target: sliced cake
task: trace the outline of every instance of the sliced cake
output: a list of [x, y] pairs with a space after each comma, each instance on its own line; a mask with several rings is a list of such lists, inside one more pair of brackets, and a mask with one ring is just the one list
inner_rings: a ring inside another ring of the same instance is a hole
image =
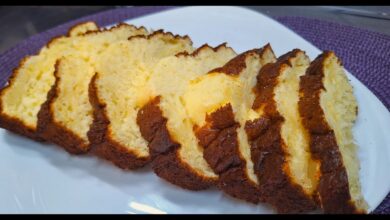
[[50, 141], [64, 148], [69, 152], [74, 154], [88, 151], [90, 146], [87, 135], [87, 133], [92, 123], [92, 106], [89, 102], [88, 91], [88, 86], [91, 79], [95, 72], [93, 66], [88, 62], [76, 56], [66, 56], [57, 61], [54, 74], [55, 78], [55, 82], [48, 94], [46, 102], [42, 106], [38, 114], [38, 130], [41, 136]]
[[126, 39], [130, 36], [147, 33], [143, 27], [139, 29], [133, 26], [122, 24], [107, 30], [98, 30], [93, 23], [84, 23], [70, 29], [68, 36], [57, 37], [53, 39], [44, 47], [40, 51], [37, 55], [26, 57], [15, 70], [6, 87], [1, 91], [0, 110], [0, 126], [20, 134], [36, 139], [42, 140], [41, 135], [37, 132], [38, 122], [38, 113], [42, 104], [46, 101], [48, 93], [55, 81], [54, 72], [56, 60], [64, 56], [73, 54], [77, 51], [83, 51], [81, 54], [84, 59], [88, 59], [91, 54], [97, 54], [99, 50], [107, 46], [110, 42], [121, 39]]
[[[18, 67], [15, 68], [5, 87], [0, 91], [0, 127], [4, 128], [19, 134], [41, 141], [44, 140], [36, 134], [37, 120], [37, 114], [41, 105], [46, 99], [47, 92], [49, 89], [46, 84], [50, 85], [53, 81], [49, 76], [54, 70], [54, 66], [56, 59], [60, 57], [61, 53], [68, 50], [64, 44], [70, 44], [71, 40], [76, 36], [81, 35], [89, 31], [99, 30], [97, 26], [94, 22], [86, 22], [74, 26], [69, 30], [67, 35], [53, 38], [47, 45], [40, 50], [37, 55], [28, 56], [21, 60]], [[46, 85], [39, 86], [41, 83]]]
[[131, 38], [127, 41], [118, 42], [110, 45], [100, 56], [96, 70], [96, 74], [91, 81], [89, 91], [90, 100], [93, 106], [93, 123], [91, 129], [88, 133], [89, 141], [92, 143], [94, 152], [101, 157], [111, 161], [118, 166], [124, 169], [133, 169], [144, 166], [151, 160], [147, 142], [142, 136], [136, 120], [138, 110], [144, 106], [152, 97], [151, 91], [147, 84], [155, 65], [162, 59], [166, 57], [172, 56], [180, 52], [193, 52], [192, 42], [187, 36], [183, 37], [159, 31], [147, 36], [136, 36]]
[[[213, 172], [219, 176], [217, 186], [232, 196], [256, 203], [259, 201], [260, 197], [257, 182], [257, 178], [253, 172], [253, 165], [250, 158], [250, 148], [243, 127], [239, 124], [245, 122], [244, 115], [250, 114], [251, 104], [254, 99], [254, 94], [252, 90], [256, 82], [256, 77], [261, 67], [267, 63], [275, 61], [275, 57], [270, 46], [268, 45], [263, 48], [248, 51], [235, 57], [221, 67], [212, 70], [208, 73], [191, 80], [184, 93], [181, 98], [187, 115], [187, 122], [190, 129], [187, 133], [191, 132], [195, 133], [196, 140], [199, 144], [198, 151], [203, 153], [203, 157]], [[182, 147], [179, 152], [187, 157], [182, 156], [188, 163], [194, 161], [193, 153], [188, 148]]]
[[96, 70], [97, 59], [104, 49], [114, 42], [125, 41], [130, 37], [138, 35], [146, 35], [148, 32], [143, 28], [137, 28], [124, 24], [118, 26], [107, 30], [95, 31], [91, 31], [73, 40], [73, 44], [77, 46], [76, 50], [69, 53], [58, 59], [54, 75], [55, 80], [48, 94], [47, 99], [41, 108], [38, 114], [38, 132], [40, 136], [64, 148], [71, 153], [82, 153], [90, 150], [90, 143], [87, 136], [87, 133], [92, 123], [92, 106], [89, 102], [88, 90], [90, 82]]
[[193, 131], [193, 124], [188, 120], [186, 110], [183, 104], [183, 96], [187, 86], [191, 81], [213, 69], [223, 65], [232, 58], [236, 56], [235, 52], [230, 48], [223, 44], [215, 48], [205, 45], [199, 48], [192, 53], [182, 53], [163, 59], [157, 64], [149, 81], [150, 86], [153, 98], [138, 112], [137, 120], [142, 136], [149, 142], [148, 146], [151, 154], [154, 159], [152, 165], [154, 171], [157, 175], [166, 180], [181, 187], [188, 189], [195, 190], [205, 189], [215, 182], [218, 177], [208, 165], [203, 157], [202, 148], [199, 146]]
[[304, 74], [306, 69], [309, 65], [310, 61], [303, 51], [296, 49], [278, 58], [277, 62], [265, 65], [261, 70], [257, 78], [257, 83], [255, 88], [256, 98], [251, 108], [260, 115], [258, 117], [250, 120], [245, 124], [245, 128], [251, 147], [251, 155], [254, 166], [254, 170], [259, 180], [260, 190], [265, 201], [273, 206], [280, 213], [296, 213], [309, 211], [317, 208], [315, 197], [315, 189], [316, 182], [315, 175], [316, 163], [310, 160], [310, 155], [306, 135], [303, 129], [298, 112], [299, 82], [299, 76]]
[[300, 88], [299, 112], [303, 119], [303, 124], [308, 134], [309, 144], [313, 159], [320, 163], [320, 169], [318, 173], [320, 180], [317, 188], [321, 205], [325, 213], [365, 213], [367, 209], [367, 205], [362, 195], [359, 179], [359, 161], [357, 155], [357, 149], [353, 139], [352, 128], [356, 119], [358, 108], [356, 100], [353, 93], [353, 88], [349, 83], [340, 61], [333, 52], [327, 51], [320, 55], [312, 62], [305, 75], [301, 77]]

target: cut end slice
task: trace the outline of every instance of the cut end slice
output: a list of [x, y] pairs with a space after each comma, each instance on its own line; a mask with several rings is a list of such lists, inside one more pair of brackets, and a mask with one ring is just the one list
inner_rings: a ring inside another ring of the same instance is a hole
[[299, 103], [299, 110], [303, 119], [303, 123], [310, 136], [310, 147], [313, 158], [319, 161], [320, 165], [320, 183], [318, 186], [318, 192], [322, 207], [326, 213], [364, 213], [367, 209], [367, 204], [362, 196], [359, 179], [359, 163], [357, 155], [357, 148], [353, 141], [352, 129], [357, 113], [357, 103], [353, 93], [352, 87], [349, 83], [340, 61], [333, 52], [324, 52], [311, 63], [310, 67], [302, 78], [300, 85], [301, 96]]

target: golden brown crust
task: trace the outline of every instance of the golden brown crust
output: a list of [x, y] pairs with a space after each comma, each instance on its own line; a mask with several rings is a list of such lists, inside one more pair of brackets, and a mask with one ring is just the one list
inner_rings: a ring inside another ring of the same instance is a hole
[[185, 189], [196, 191], [206, 189], [215, 184], [215, 181], [205, 178], [203, 178], [194, 172], [191, 167], [187, 166], [182, 162], [177, 154], [177, 150], [175, 151], [170, 151], [165, 154], [161, 154], [155, 157], [152, 163], [152, 167], [155, 173], [160, 177], [175, 185], [179, 186]]
[[[182, 35], [175, 35], [171, 32], [166, 32], [162, 29], [155, 31], [152, 33], [148, 35], [137, 35], [131, 36], [127, 39], [130, 40], [139, 38], [148, 40], [154, 38], [154, 37], [158, 37], [160, 35], [172, 37], [172, 38], [177, 40], [184, 39], [189, 40], [191, 43], [192, 45], [192, 40], [190, 39], [188, 35], [180, 36]], [[140, 29], [142, 28], [137, 28]]]
[[228, 44], [226, 43], [222, 43], [216, 47], [212, 47], [207, 44], [204, 44], [191, 53], [189, 53], [186, 51], [180, 52], [175, 55], [177, 57], [182, 57], [180, 56], [187, 57], [195, 57], [197, 56], [204, 50], [210, 49], [216, 52], [223, 48], [227, 48], [232, 49], [232, 48], [225, 46]]
[[155, 173], [160, 177], [174, 184], [186, 189], [193, 190], [200, 190], [205, 189], [214, 184], [214, 181], [208, 178], [204, 178], [179, 158], [178, 151], [180, 145], [172, 139], [166, 126], [167, 119], [164, 117], [162, 112], [159, 107], [160, 97], [156, 97], [140, 109], [137, 116], [137, 124], [139, 125], [142, 136], [149, 142], [148, 146], [152, 159], [153, 157], [152, 167]]
[[61, 60], [58, 60], [55, 65], [55, 70], [54, 74], [55, 78], [55, 82], [51, 88], [47, 96], [47, 100], [42, 105], [40, 110], [38, 113], [37, 134], [46, 140], [56, 144], [62, 147], [70, 153], [74, 154], [78, 154], [85, 153], [89, 150], [89, 145], [85, 143], [85, 141], [76, 134], [70, 130], [55, 121], [54, 116], [53, 108], [52, 106], [58, 96], [59, 90], [60, 77], [58, 75], [58, 68], [60, 64]]
[[[86, 142], [76, 134], [70, 130], [60, 124], [55, 122], [53, 114], [52, 105], [55, 101], [58, 95], [59, 91], [58, 84], [60, 80], [57, 73], [57, 68], [54, 73], [55, 79], [55, 83], [52, 87], [48, 94], [48, 98], [41, 108], [38, 114], [38, 118], [37, 131], [40, 136], [66, 149], [69, 153], [76, 154], [86, 153], [90, 147]], [[87, 36], [104, 32], [109, 32], [122, 27], [127, 26], [136, 28], [138, 30], [146, 28], [142, 27], [137, 28], [137, 27], [123, 23], [121, 23], [108, 29], [90, 30], [78, 36]], [[68, 31], [68, 37], [70, 37], [71, 31], [88, 22], [84, 22], [74, 26]], [[48, 47], [56, 39], [61, 38], [59, 37], [53, 39], [48, 43]]]
[[[0, 127], [21, 135], [28, 137], [37, 141], [44, 141], [44, 139], [43, 139], [36, 134], [35, 129], [28, 126], [24, 124], [21, 120], [17, 118], [11, 117], [3, 113], [2, 100], [0, 100]], [[10, 87], [13, 83], [17, 75], [19, 70], [24, 64], [30, 56], [27, 56], [21, 60], [18, 66], [13, 71], [11, 75], [8, 80], [8, 84], [0, 90], [0, 97], [3, 97], [3, 95]]]
[[235, 120], [233, 110], [231, 104], [227, 104], [210, 114], [206, 116], [206, 125], [200, 128], [195, 128], [195, 133], [199, 141], [199, 143], [204, 149], [203, 156], [214, 172], [219, 175], [218, 187], [231, 196], [254, 203], [258, 203], [261, 199], [259, 187], [248, 178], [246, 171], [246, 161], [240, 156], [237, 129], [240, 125]]
[[[108, 130], [109, 123], [105, 110], [105, 103], [98, 99], [97, 87], [96, 89], [95, 81], [98, 76], [97, 73], [93, 78], [90, 84], [89, 89], [89, 95], [90, 101], [93, 106], [93, 122], [90, 129], [88, 133], [88, 137], [90, 142], [92, 146], [92, 151], [101, 157], [111, 161], [118, 166], [124, 169], [133, 169], [141, 167], [145, 165], [151, 161], [151, 157], [145, 157], [141, 158], [136, 156], [136, 154], [110, 137]], [[165, 32], [162, 30], [158, 30], [149, 35], [137, 35], [129, 37], [128, 40], [130, 41], [134, 39], [151, 39], [160, 35], [169, 36], [175, 39], [187, 39], [192, 42], [188, 36], [184, 36], [174, 35], [170, 32]], [[121, 23], [118, 27], [125, 25], [130, 26], [130, 25]], [[142, 27], [137, 29], [144, 28]]]
[[66, 37], [66, 35], [59, 35], [61, 36], [57, 36], [52, 38], [48, 41], [46, 45], [43, 46], [37, 54], [39, 54], [42, 49], [46, 47], [46, 48], [50, 48], [55, 41], [64, 37]]
[[320, 105], [320, 93], [325, 89], [323, 84], [324, 72], [324, 60], [332, 53], [327, 51], [315, 59], [307, 70], [305, 75], [301, 76], [300, 89], [299, 111], [302, 118], [303, 125], [307, 130], [309, 134], [309, 140], [312, 157], [320, 162], [320, 181], [317, 188], [321, 202], [322, 207], [326, 213], [360, 213], [351, 202], [347, 173], [342, 161], [342, 156], [339, 150], [334, 132], [327, 123], [324, 113]]
[[[50, 48], [53, 43], [57, 40], [61, 38], [67, 37], [71, 37], [71, 35], [70, 35], [73, 29], [77, 28], [81, 25], [86, 24], [84, 23], [89, 23], [87, 22], [83, 22], [78, 24], [77, 24], [73, 26], [68, 30], [67, 34], [58, 36], [52, 38], [47, 42], [45, 46], [41, 47], [43, 48], [48, 47], [46, 48]], [[91, 32], [90, 30], [86, 32], [86, 33], [78, 35], [79, 36], [83, 35], [89, 32]], [[39, 52], [38, 53], [39, 55]]]
[[91, 152], [102, 158], [103, 158], [112, 162], [117, 166], [123, 169], [134, 169], [139, 168], [144, 166], [150, 162], [150, 157], [145, 158], [141, 158], [137, 157], [134, 153], [111, 138], [108, 131], [108, 127], [110, 123], [106, 114], [106, 106], [103, 102], [99, 100], [97, 92], [97, 88], [95, 83], [98, 76], [97, 72], [93, 77], [89, 85], [89, 100], [92, 105], [93, 109], [93, 122], [89, 131], [87, 135], [90, 142], [91, 148]]
[[[18, 134], [28, 137], [37, 141], [46, 141], [36, 132], [36, 128], [33, 128], [26, 125], [20, 119], [13, 117], [11, 117], [3, 113], [2, 101], [0, 99], [0, 127], [4, 128]], [[8, 84], [0, 90], [0, 97], [2, 97], [5, 92], [10, 88], [14, 81], [17, 75], [19, 70], [24, 64], [30, 56], [26, 56], [21, 60], [19, 64], [13, 71], [11, 75], [8, 80]], [[48, 47], [49, 47], [52, 42], [56, 39], [57, 39], [64, 36], [59, 36], [61, 37], [55, 37], [53, 38], [44, 46], [41, 48]], [[81, 23], [79, 24], [74, 25], [76, 26], [71, 27], [68, 33], [69, 34], [72, 29], [77, 27], [85, 23]], [[40, 53], [40, 51], [38, 51], [36, 55]]]
[[238, 75], [240, 74], [242, 70], [246, 68], [246, 57], [251, 54], [257, 54], [261, 57], [262, 57], [265, 51], [268, 50], [272, 51], [270, 44], [266, 44], [264, 47], [260, 48], [253, 49], [240, 54], [233, 59], [231, 60], [223, 66], [209, 71], [209, 73], [217, 72], [222, 73], [229, 75]]
[[1, 114], [0, 117], [0, 127], [1, 127], [17, 134], [19, 134], [37, 141], [44, 142], [42, 141], [46, 141], [40, 137], [35, 133], [35, 129], [29, 127], [25, 125], [24, 124], [23, 122], [18, 119], [13, 117], [9, 117], [8, 115]]
[[[178, 154], [178, 149], [180, 148], [180, 144], [174, 141], [170, 135], [166, 125], [167, 120], [164, 116], [159, 106], [160, 97], [156, 97], [141, 108], [137, 116], [137, 124], [139, 125], [142, 136], [149, 142], [148, 147], [153, 160], [152, 165], [155, 173], [162, 178], [174, 184], [189, 190], [199, 190], [208, 188], [216, 183], [216, 179], [212, 178], [204, 177], [183, 161]], [[185, 52], [181, 52], [175, 55], [177, 57], [186, 56], [196, 57], [204, 50], [210, 49], [216, 52], [223, 48], [230, 48], [224, 43], [214, 48], [206, 44], [205, 44], [200, 47], [191, 53]]]
[[285, 144], [281, 136], [281, 126], [284, 120], [283, 116], [277, 111], [274, 95], [274, 90], [277, 85], [279, 75], [286, 64], [291, 66], [290, 59], [296, 56], [299, 50], [294, 50], [279, 58], [276, 63], [267, 64], [261, 69], [257, 79], [257, 83], [255, 91], [256, 95], [255, 101], [253, 105], [253, 109], [263, 108], [263, 115], [259, 118], [246, 123], [245, 127], [251, 146], [251, 154], [255, 172], [259, 179], [260, 188], [265, 200], [276, 208], [279, 213], [296, 213], [309, 211], [317, 208], [315, 201], [311, 196], [305, 194], [301, 186], [297, 184], [293, 183], [286, 168], [286, 162], [285, 158], [287, 153], [284, 149], [286, 148]]
[[[125, 23], [120, 23], [116, 25], [109, 28], [101, 28], [97, 30], [89, 30], [86, 32], [82, 34], [77, 35], [80, 36], [88, 36], [95, 35], [99, 33], [106, 32], [110, 32], [116, 29], [119, 29], [123, 27], [131, 27], [136, 29], [137, 30], [141, 30], [141, 29], [147, 32], [146, 28], [142, 26], [138, 27]], [[83, 22], [85, 23], [81, 23], [74, 26], [68, 31], [67, 35], [62, 36], [58, 36], [51, 39], [46, 45], [47, 48], [51, 48], [50, 47], [56, 40], [61, 38], [64, 37], [69, 37], [69, 35], [71, 31], [71, 29], [77, 28], [78, 26], [89, 22]], [[138, 36], [145, 36], [143, 35], [135, 35]]]
[[[246, 171], [246, 161], [242, 157], [239, 148], [237, 129], [240, 125], [235, 121], [232, 106], [228, 104], [206, 116], [206, 125], [200, 128], [194, 128], [197, 137], [199, 141], [200, 145], [204, 147], [204, 157], [210, 166], [219, 176], [218, 187], [228, 194], [234, 197], [245, 200], [249, 202], [256, 203], [263, 201], [260, 190], [257, 184], [250, 180]], [[258, 54], [261, 58], [266, 50], [272, 50], [269, 44], [262, 48], [250, 50], [238, 55], [223, 66], [215, 69], [208, 73], [216, 72], [235, 76], [240, 74], [246, 67], [246, 58], [252, 54]]]
[[[93, 23], [97, 28], [98, 26], [95, 22], [91, 21], [84, 21], [86, 22], [82, 22], [75, 25], [70, 28], [69, 29], [66, 35], [67, 37], [71, 37], [71, 35], [72, 31], [79, 27], [80, 26], [84, 25], [88, 23]], [[82, 35], [81, 33], [80, 35]]]
[[102, 28], [98, 30], [90, 30], [83, 34], [83, 36], [91, 35], [94, 34], [103, 32], [112, 31], [116, 29], [119, 29], [123, 27], [131, 27], [136, 29], [137, 30], [145, 30], [143, 31], [147, 32], [147, 29], [143, 26], [137, 27], [133, 25], [121, 22], [121, 23], [118, 24], [109, 28]]

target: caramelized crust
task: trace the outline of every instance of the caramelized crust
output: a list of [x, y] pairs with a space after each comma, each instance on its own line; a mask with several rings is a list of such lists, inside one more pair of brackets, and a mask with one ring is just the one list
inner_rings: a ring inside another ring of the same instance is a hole
[[254, 166], [255, 172], [259, 179], [260, 188], [265, 200], [276, 208], [279, 213], [296, 213], [314, 210], [317, 206], [313, 199], [307, 196], [300, 185], [296, 184], [291, 180], [287, 169], [286, 160], [285, 144], [281, 136], [281, 126], [284, 121], [283, 117], [277, 110], [274, 95], [274, 90], [277, 85], [279, 76], [285, 65], [291, 65], [289, 60], [294, 57], [299, 50], [294, 50], [278, 58], [278, 62], [265, 65], [261, 70], [259, 74], [255, 91], [256, 97], [253, 107], [254, 110], [262, 109], [263, 114], [260, 118], [247, 122], [245, 127], [251, 146], [251, 153]]
[[[165, 116], [163, 106], [164, 102], [174, 106], [171, 108], [184, 108], [184, 106], [177, 106], [172, 104], [181, 93], [190, 79], [200, 75], [206, 74], [210, 69], [220, 65], [219, 63], [225, 62], [235, 55], [234, 51], [225, 44], [222, 44], [214, 48], [206, 44], [191, 53], [187, 52], [181, 52], [175, 55], [175, 58], [169, 58], [173, 62], [178, 62], [180, 67], [175, 67], [173, 71], [176, 71], [180, 80], [175, 79], [175, 83], [180, 83], [177, 87], [174, 94], [167, 92], [163, 88], [156, 91], [156, 96], [139, 110], [137, 116], [137, 121], [142, 135], [148, 143], [149, 151], [153, 159], [152, 166], [155, 173], [160, 177], [180, 187], [191, 190], [200, 190], [205, 189], [216, 183], [217, 177], [212, 176], [208, 173], [201, 169], [193, 167], [193, 164], [186, 160], [181, 151], [185, 148], [199, 147], [192, 144], [197, 142], [181, 143], [175, 136], [176, 128], [169, 128], [169, 120], [173, 123], [176, 119], [173, 115], [168, 121], [169, 113]], [[158, 84], [163, 83], [171, 77], [174, 77], [172, 73], [166, 73], [159, 71], [153, 83]], [[181, 73], [181, 68], [187, 68], [182, 64], [188, 64], [188, 72]], [[201, 61], [207, 63], [200, 67], [195, 64], [202, 65]], [[172, 81], [167, 84], [173, 87]], [[167, 60], [160, 64], [166, 65]], [[193, 129], [189, 125], [188, 129]], [[199, 71], [205, 69], [207, 71]]]
[[43, 103], [39, 112], [38, 113], [38, 117], [37, 132], [39, 136], [44, 138], [45, 140], [49, 140], [54, 143], [62, 147], [70, 153], [74, 154], [78, 154], [85, 153], [88, 149], [86, 143], [80, 138], [71, 131], [54, 120], [53, 110], [51, 105], [55, 101], [58, 96], [59, 90], [58, 86], [60, 79], [58, 76], [58, 71], [59, 61], [57, 61], [55, 65], [55, 70], [54, 74], [55, 78], [55, 82], [51, 88], [47, 96], [47, 100]]
[[142, 167], [146, 165], [150, 161], [150, 157], [142, 158], [136, 157], [133, 152], [130, 151], [125, 147], [113, 140], [108, 131], [108, 127], [110, 123], [107, 117], [105, 108], [107, 107], [100, 101], [97, 94], [96, 87], [95, 83], [98, 75], [96, 73], [90, 82], [89, 91], [89, 100], [93, 107], [93, 122], [89, 131], [88, 132], [88, 137], [90, 142], [92, 146], [91, 152], [103, 158], [112, 162], [119, 167], [123, 169], [134, 169]]
[[[241, 153], [239, 147], [238, 129], [241, 125], [235, 119], [232, 105], [228, 103], [210, 114], [206, 114], [206, 123], [201, 127], [194, 126], [195, 133], [200, 144], [204, 149], [203, 156], [211, 167], [219, 176], [218, 187], [229, 195], [255, 204], [263, 201], [259, 187], [256, 183], [249, 179], [246, 169], [246, 162]], [[209, 72], [210, 73], [219, 73], [229, 75], [234, 77], [238, 77], [246, 67], [246, 58], [252, 54], [257, 54], [261, 60], [266, 50], [272, 50], [269, 44], [262, 48], [248, 51], [239, 55], [224, 65]]]
[[234, 197], [246, 200], [247, 202], [258, 203], [261, 197], [258, 186], [249, 180], [245, 170], [246, 169], [244, 159], [240, 157], [237, 129], [239, 125], [234, 118], [232, 106], [227, 104], [206, 117], [206, 125], [196, 130], [196, 134], [199, 141], [200, 145], [204, 147], [204, 157], [213, 170], [219, 175], [218, 187], [225, 192]]
[[307, 70], [305, 75], [301, 77], [300, 86], [300, 90], [301, 96], [299, 102], [299, 112], [303, 119], [303, 124], [310, 134], [310, 150], [314, 159], [320, 161], [320, 169], [321, 173], [320, 180], [318, 187], [318, 191], [322, 207], [326, 213], [360, 213], [351, 202], [351, 197], [349, 189], [347, 173], [342, 161], [342, 156], [339, 150], [334, 132], [329, 126], [325, 118], [324, 112], [320, 105], [320, 92], [325, 89], [323, 85], [324, 71], [324, 61], [330, 54], [330, 52], [324, 52], [313, 61]]
[[[29, 126], [19, 118], [8, 116], [3, 110], [3, 100], [1, 100], [0, 105], [0, 126], [15, 133], [28, 137], [37, 141], [44, 141], [46, 140], [37, 133], [37, 127], [33, 127]], [[91, 30], [98, 29], [98, 26], [93, 22], [84, 22], [73, 26], [69, 30], [66, 36], [60, 36], [52, 38], [43, 48], [45, 47], [49, 48], [51, 44], [55, 41], [65, 37], [72, 37], [85, 34]], [[13, 71], [11, 76], [8, 81], [8, 83], [5, 87], [1, 89], [0, 96], [1, 98], [8, 91], [15, 82], [17, 76], [20, 70], [32, 56], [27, 56], [22, 59], [17, 67]], [[66, 134], [67, 138], [73, 138], [73, 136], [69, 136], [67, 132]], [[39, 51], [36, 55], [37, 55], [41, 52]], [[23, 93], [19, 95], [24, 95]]]
[[138, 113], [137, 120], [137, 124], [139, 125], [142, 135], [149, 143], [150, 153], [153, 159], [152, 166], [155, 173], [160, 177], [174, 184], [186, 189], [195, 190], [200, 190], [205, 189], [212, 185], [213, 182], [204, 178], [197, 174], [195, 170], [185, 164], [178, 155], [177, 148], [180, 146], [170, 137], [169, 132], [166, 126], [167, 120], [163, 115], [159, 107], [160, 97], [156, 97], [142, 108]]
[[[20, 119], [13, 117], [9, 116], [3, 112], [3, 103], [4, 102], [0, 101], [0, 127], [1, 127], [15, 133], [32, 139], [38, 141], [44, 141], [44, 139], [40, 137], [36, 134], [36, 130], [35, 129], [24, 124]], [[13, 70], [12, 74], [8, 80], [8, 82], [6, 86], [1, 89], [0, 93], [0, 97], [2, 97], [5, 92], [9, 89], [14, 82], [15, 78], [17, 75], [20, 67], [24, 65], [24, 64], [28, 59], [30, 57], [25, 57], [25, 58], [21, 60], [18, 67]]]
[[[54, 76], [55, 80], [48, 93], [46, 101], [42, 104], [38, 113], [37, 128], [37, 134], [46, 140], [54, 143], [62, 147], [70, 153], [75, 154], [79, 154], [88, 152], [90, 148], [90, 144], [86, 136], [90, 124], [92, 119], [91, 106], [88, 100], [88, 85], [94, 72], [93, 67], [94, 60], [99, 52], [97, 51], [79, 51], [77, 50], [64, 56], [58, 58], [54, 71]], [[113, 43], [120, 40], [125, 40], [130, 36], [148, 32], [142, 27], [138, 28], [127, 24], [119, 24], [109, 29], [99, 29], [92, 23], [88, 23], [71, 28], [68, 33], [69, 38], [72, 36], [77, 37], [74, 43], [81, 48], [85, 47], [87, 41], [91, 41], [94, 47], [103, 49], [109, 41]], [[94, 38], [100, 36], [107, 38], [107, 42], [105, 43], [99, 41]], [[78, 102], [75, 102], [74, 96], [70, 96], [69, 93], [78, 93], [79, 97], [77, 98]], [[49, 42], [48, 46], [52, 45], [58, 39], [54, 38]], [[89, 59], [84, 59], [86, 55]], [[89, 109], [84, 107], [89, 105]]]

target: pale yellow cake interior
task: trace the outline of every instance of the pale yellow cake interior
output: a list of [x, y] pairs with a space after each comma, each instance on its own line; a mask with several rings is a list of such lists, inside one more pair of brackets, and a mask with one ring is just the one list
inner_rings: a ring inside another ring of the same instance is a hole
[[133, 35], [144, 34], [148, 32], [144, 29], [137, 29], [133, 26], [127, 25], [123, 25], [116, 27], [109, 31], [80, 35], [80, 31], [84, 31], [93, 30], [93, 25], [84, 22], [83, 27], [78, 27], [71, 31], [73, 37], [62, 37], [54, 39], [47, 47], [42, 48], [38, 55], [28, 57], [18, 70], [11, 86], [4, 90], [1, 98], [3, 110], [3, 114], [19, 119], [26, 126], [36, 130], [37, 122], [37, 114], [41, 106], [46, 100], [47, 94], [54, 82], [54, 66], [56, 61], [61, 57], [78, 53], [80, 57], [88, 61], [91, 59], [111, 43], [118, 40], [124, 40]]
[[89, 102], [88, 93], [88, 86], [91, 79], [95, 72], [94, 68], [86, 61], [76, 56], [69, 56], [59, 60], [56, 73], [59, 78], [57, 88], [57, 97], [51, 105], [50, 109], [53, 115], [53, 121], [66, 128], [76, 134], [79, 138], [83, 140], [85, 145], [89, 144], [87, 133], [92, 122], [92, 107]]
[[164, 116], [168, 119], [167, 124], [167, 128], [174, 140], [181, 144], [179, 151], [179, 155], [182, 161], [195, 170], [199, 175], [211, 178], [217, 177], [203, 158], [203, 150], [199, 145], [193, 130], [193, 124], [188, 120], [186, 110], [183, 104], [184, 100], [182, 96], [190, 81], [206, 73], [215, 68], [222, 66], [236, 55], [232, 49], [224, 46], [215, 51], [210, 47], [207, 46], [202, 48], [194, 55], [187, 56], [183, 55], [169, 57], [162, 60], [158, 63], [150, 80], [151, 87], [155, 96], [160, 95], [160, 107]]
[[317, 174], [319, 170], [319, 165], [311, 159], [310, 149], [308, 137], [302, 123], [298, 108], [299, 94], [299, 86], [300, 76], [304, 75], [306, 70], [310, 64], [309, 58], [302, 52], [298, 52], [294, 57], [290, 59], [292, 66], [284, 65], [278, 78], [278, 83], [274, 90], [274, 96], [278, 112], [283, 116], [284, 121], [281, 127], [281, 135], [285, 146], [286, 157], [285, 172], [289, 174], [291, 180], [302, 187], [306, 194], [311, 195], [313, 194], [318, 182]]
[[320, 95], [320, 104], [324, 112], [326, 120], [335, 133], [338, 146], [343, 158], [343, 163], [347, 172], [350, 192], [352, 201], [358, 209], [367, 210], [367, 204], [364, 199], [361, 190], [359, 178], [359, 162], [357, 154], [357, 147], [354, 142], [352, 130], [357, 114], [357, 103], [353, 93], [353, 89], [349, 82], [345, 72], [336, 56], [333, 53], [324, 60], [324, 76], [323, 83], [325, 88]]
[[112, 31], [102, 32], [98, 34], [92, 34], [88, 37], [84, 37], [76, 41], [79, 48], [78, 50], [73, 52], [72, 55], [68, 55], [60, 59], [60, 68], [57, 74], [60, 79], [60, 82], [57, 97], [52, 105], [53, 115], [53, 120], [74, 133], [84, 142], [85, 146], [88, 146], [89, 142], [87, 135], [87, 133], [92, 123], [92, 107], [89, 102], [88, 91], [89, 84], [96, 71], [96, 63], [99, 56], [109, 44], [123, 40], [126, 41], [128, 37], [147, 33], [145, 29], [136, 29], [129, 26], [123, 26]]
[[231, 104], [235, 116], [235, 120], [241, 124], [238, 130], [239, 151], [242, 159], [246, 161], [246, 171], [250, 180], [256, 184], [258, 181], [253, 168], [253, 163], [251, 159], [250, 148], [244, 128], [245, 122], [248, 120], [259, 117], [259, 115], [251, 109], [255, 96], [252, 90], [256, 83], [256, 78], [262, 66], [267, 63], [275, 61], [275, 57], [271, 49], [268, 47], [261, 57], [256, 53], [251, 53], [247, 55], [245, 59], [246, 67], [237, 75], [228, 75], [224, 73], [217, 72], [213, 72], [207, 75], [201, 76], [192, 81], [188, 87], [183, 97], [183, 101], [191, 124], [201, 127], [206, 123], [205, 119], [206, 115], [213, 112], [229, 103]]
[[141, 108], [151, 99], [152, 95], [150, 87], [146, 83], [149, 78], [154, 67], [162, 58], [172, 56], [180, 52], [185, 51], [191, 52], [193, 50], [190, 38], [179, 38], [169, 34], [160, 33], [152, 35], [149, 39], [137, 37], [127, 41], [121, 41], [110, 45], [108, 49], [103, 52], [99, 59], [97, 67], [97, 78], [96, 82], [97, 90], [97, 95], [100, 101], [106, 104], [106, 113], [110, 123], [108, 130], [109, 134], [113, 140], [117, 142], [139, 157], [148, 157], [149, 153], [146, 140], [142, 136], [136, 122], [137, 112]]

